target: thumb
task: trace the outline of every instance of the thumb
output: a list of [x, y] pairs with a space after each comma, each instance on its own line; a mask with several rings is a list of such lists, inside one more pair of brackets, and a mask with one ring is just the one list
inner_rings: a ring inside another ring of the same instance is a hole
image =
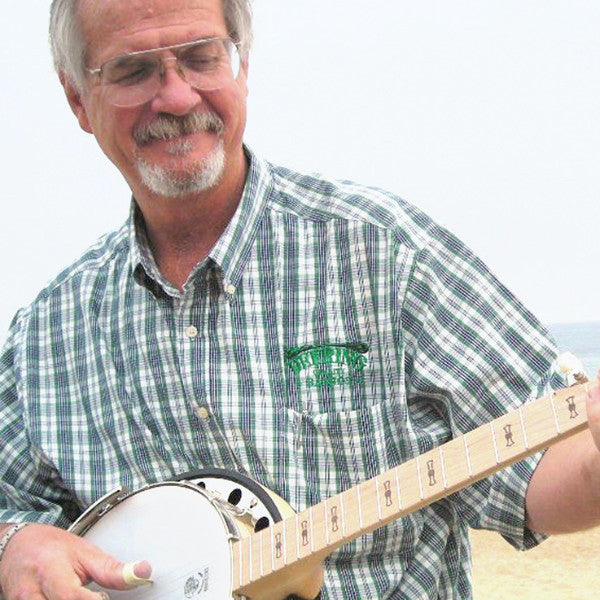
[[111, 557], [105, 555], [103, 561], [95, 561], [88, 565], [87, 571], [89, 578], [97, 584], [107, 589], [126, 590], [152, 583], [151, 577], [152, 567], [148, 561], [126, 562], [121, 562]]
[[124, 563], [122, 570], [122, 575], [124, 583], [130, 588], [151, 584], [152, 582], [151, 578], [152, 568], [148, 561], [140, 561], [136, 562], [130, 562]]

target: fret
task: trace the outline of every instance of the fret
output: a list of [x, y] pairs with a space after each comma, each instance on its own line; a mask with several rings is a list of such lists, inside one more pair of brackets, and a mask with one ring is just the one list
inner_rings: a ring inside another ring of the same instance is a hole
[[421, 495], [418, 480], [417, 462], [414, 458], [396, 467], [400, 484], [400, 488], [402, 493], [403, 509], [416, 505], [421, 501]]
[[325, 503], [322, 502], [312, 507], [311, 512], [312, 537], [313, 547], [313, 552], [319, 551], [328, 545], [326, 507]]
[[297, 530], [296, 525], [297, 515], [296, 518], [288, 518], [283, 521], [284, 539], [284, 553], [285, 565], [293, 564], [297, 559], [296, 545], [297, 541]]
[[472, 465], [470, 457], [470, 453], [467, 439], [466, 434], [464, 434], [462, 439], [463, 439], [468, 469], [468, 474], [469, 478], [473, 478], [473, 472]]
[[398, 472], [399, 470], [399, 466], [397, 466], [394, 470], [395, 474], [395, 478], [397, 491], [398, 505], [400, 510], [404, 509], [403, 508], [403, 503], [402, 494], [400, 486], [399, 476]]
[[345, 511], [344, 500], [342, 494], [339, 494], [340, 517], [341, 521], [341, 527], [342, 537], [345, 537]]
[[325, 521], [325, 525], [326, 543], [328, 546], [331, 545], [330, 530], [331, 521], [330, 520], [329, 515], [328, 500], [326, 499], [324, 503], [325, 508], [324, 515]]
[[526, 450], [529, 450], [530, 448], [527, 436], [527, 433], [524, 420], [523, 413], [523, 406], [519, 407], [519, 415], [520, 419], [521, 427], [523, 434], [524, 442]]
[[494, 452], [496, 465], [500, 465], [500, 461], [498, 451], [498, 447], [494, 429], [493, 422], [494, 421], [490, 422], [490, 427], [492, 442], [493, 442]]
[[357, 504], [359, 520], [359, 530], [363, 531], [364, 529], [363, 515], [362, 511], [361, 492], [361, 485], [357, 485], [356, 488], [357, 500]]
[[550, 395], [550, 399], [554, 420], [557, 434], [561, 435], [560, 434], [561, 432], [559, 423], [555, 404], [554, 399], [554, 395], [552, 392]]
[[481, 426], [467, 434], [472, 471], [473, 476], [478, 476], [490, 469], [490, 466], [497, 465], [496, 456], [494, 449], [494, 441], [490, 435], [490, 431], [489, 426]]
[[341, 493], [340, 495], [342, 500], [343, 510], [342, 528], [344, 540], [362, 531], [360, 524], [360, 518], [357, 491], [356, 489], [351, 488]]
[[300, 535], [298, 535], [298, 525], [299, 515], [297, 512], [294, 517], [295, 521], [296, 537], [296, 557], [300, 558]]
[[447, 477], [446, 476], [445, 462], [444, 458], [443, 449], [440, 445], [438, 449], [440, 462], [442, 473], [444, 490], [448, 489]]
[[251, 580], [259, 580], [263, 575], [262, 546], [262, 537], [260, 533], [256, 535], [250, 535], [249, 553], [250, 575]]
[[557, 436], [557, 428], [550, 397], [546, 396], [523, 406], [524, 420], [530, 449], [534, 450], [545, 446], [549, 440]]
[[271, 563], [271, 572], [276, 571], [275, 558], [275, 524], [273, 524], [269, 527], [270, 541], [270, 546], [269, 551]]
[[451, 489], [462, 482], [467, 481], [470, 476], [469, 470], [468, 451], [465, 445], [465, 441], [462, 436], [438, 447], [440, 454], [443, 454], [444, 476], [444, 489]]
[[380, 522], [382, 519], [382, 514], [381, 501], [379, 489], [378, 477], [376, 478], [377, 486], [376, 484], [377, 500], [377, 508], [378, 518]]
[[378, 483], [376, 477], [359, 485], [360, 513], [360, 526], [361, 530], [370, 531], [378, 526], [381, 521], [380, 512], [380, 508], [378, 504]]
[[421, 476], [420, 459], [418, 456], [416, 459], [417, 474], [419, 489], [419, 495], [420, 501], [424, 499], [423, 485]]
[[274, 570], [273, 557], [273, 527], [267, 527], [259, 532], [261, 539], [261, 572], [263, 576], [269, 574]]
[[324, 511], [325, 536], [326, 544], [328, 547], [331, 543], [330, 538], [330, 524], [328, 510], [328, 500], [326, 499], [324, 503], [325, 510]]

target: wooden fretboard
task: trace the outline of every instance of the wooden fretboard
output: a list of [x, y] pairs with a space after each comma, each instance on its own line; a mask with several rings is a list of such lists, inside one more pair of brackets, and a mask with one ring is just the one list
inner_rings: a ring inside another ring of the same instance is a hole
[[581, 384], [560, 391], [527, 404], [468, 433], [297, 514], [234, 543], [232, 550], [233, 590], [242, 594], [247, 586], [269, 577], [285, 577], [285, 570], [309, 561], [321, 561], [336, 548], [395, 519], [406, 515], [469, 485], [529, 455], [585, 428], [587, 424], [585, 400], [593, 384]]

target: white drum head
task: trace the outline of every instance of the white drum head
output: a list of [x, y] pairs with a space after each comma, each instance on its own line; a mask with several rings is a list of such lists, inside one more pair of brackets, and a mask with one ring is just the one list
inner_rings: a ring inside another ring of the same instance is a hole
[[121, 561], [149, 560], [153, 568], [152, 576], [153, 584], [125, 592], [109, 590], [110, 598], [177, 600], [225, 600], [231, 598], [231, 566], [229, 532], [224, 518], [203, 491], [190, 485], [169, 482], [145, 488], [129, 496], [110, 510], [85, 533], [84, 537]]

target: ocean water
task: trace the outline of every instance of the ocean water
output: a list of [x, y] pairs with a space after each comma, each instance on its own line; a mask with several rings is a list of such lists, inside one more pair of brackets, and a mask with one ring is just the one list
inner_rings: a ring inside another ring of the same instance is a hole
[[588, 377], [593, 377], [600, 367], [600, 321], [595, 322], [558, 324], [550, 325], [549, 328], [554, 337], [560, 351], [569, 351], [579, 358], [583, 363]]

